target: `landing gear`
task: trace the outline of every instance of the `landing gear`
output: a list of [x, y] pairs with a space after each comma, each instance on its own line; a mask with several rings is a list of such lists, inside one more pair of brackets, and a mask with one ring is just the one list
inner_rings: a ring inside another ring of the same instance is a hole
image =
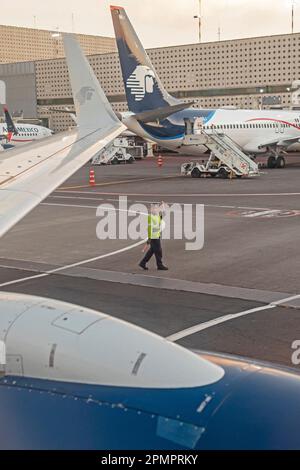
[[267, 167], [271, 169], [272, 169], [276, 168], [281, 169], [285, 168], [286, 164], [286, 161], [284, 157], [280, 156], [279, 156], [276, 158], [275, 156], [271, 156], [268, 158]]
[[277, 168], [276, 167], [276, 160], [275, 156], [271, 156], [268, 158], [267, 167], [271, 169]]
[[268, 160], [267, 165], [268, 168], [272, 169], [276, 168], [281, 169], [285, 168], [286, 164], [286, 161], [284, 157], [277, 152], [273, 151], [272, 150], [273, 155], [269, 156]]
[[277, 158], [276, 163], [276, 168], [282, 169], [285, 168], [286, 164], [285, 158], [281, 156]]

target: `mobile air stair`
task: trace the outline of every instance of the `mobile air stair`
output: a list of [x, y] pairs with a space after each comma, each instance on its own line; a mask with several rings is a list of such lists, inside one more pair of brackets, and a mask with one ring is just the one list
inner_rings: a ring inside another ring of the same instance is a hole
[[131, 154], [127, 153], [126, 148], [117, 146], [115, 146], [113, 142], [112, 144], [104, 148], [102, 152], [94, 157], [91, 162], [94, 165], [105, 165], [110, 164], [129, 163], [133, 163], [135, 159]]
[[239, 178], [247, 176], [254, 176], [259, 174], [258, 165], [247, 155], [241, 149], [231, 138], [223, 133], [219, 132], [214, 129], [205, 129], [201, 126], [198, 126], [196, 131], [195, 121], [186, 121], [186, 134], [182, 145], [193, 146], [204, 146], [211, 151], [210, 157], [206, 163], [201, 164], [197, 162], [184, 163], [181, 168], [182, 175], [189, 175], [195, 178], [208, 175], [224, 178], [234, 176]]

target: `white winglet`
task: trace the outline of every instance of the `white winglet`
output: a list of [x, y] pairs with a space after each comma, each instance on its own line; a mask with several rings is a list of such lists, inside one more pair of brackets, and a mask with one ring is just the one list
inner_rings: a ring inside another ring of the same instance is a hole
[[63, 38], [72, 89], [79, 128], [95, 128], [113, 126], [119, 123], [119, 122], [96, 77], [87, 59], [84, 55], [74, 35], [70, 34], [64, 34]]
[[71, 131], [55, 135], [18, 148], [1, 153], [0, 162], [0, 237], [36, 206], [55, 189], [100, 151], [122, 132], [125, 128], [116, 117], [98, 82], [94, 73], [73, 35], [65, 35], [64, 39], [66, 55], [74, 100], [78, 117], [78, 126]]

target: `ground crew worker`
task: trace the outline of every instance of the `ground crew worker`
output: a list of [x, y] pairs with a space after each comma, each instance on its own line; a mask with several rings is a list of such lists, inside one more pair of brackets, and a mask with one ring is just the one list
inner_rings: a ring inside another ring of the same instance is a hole
[[142, 260], [139, 264], [140, 267], [145, 270], [148, 270], [147, 264], [153, 255], [155, 255], [157, 265], [157, 269], [165, 271], [169, 269], [163, 265], [162, 258], [163, 254], [162, 253], [161, 239], [162, 223], [163, 215], [159, 205], [151, 205], [151, 212], [148, 216], [148, 238], [147, 245], [149, 245], [149, 248], [146, 254]]

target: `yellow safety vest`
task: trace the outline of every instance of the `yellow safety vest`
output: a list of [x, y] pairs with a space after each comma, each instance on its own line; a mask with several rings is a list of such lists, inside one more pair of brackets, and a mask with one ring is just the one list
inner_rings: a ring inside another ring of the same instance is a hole
[[159, 239], [161, 236], [161, 223], [162, 217], [159, 215], [150, 214], [148, 217], [148, 238], [151, 239]]

